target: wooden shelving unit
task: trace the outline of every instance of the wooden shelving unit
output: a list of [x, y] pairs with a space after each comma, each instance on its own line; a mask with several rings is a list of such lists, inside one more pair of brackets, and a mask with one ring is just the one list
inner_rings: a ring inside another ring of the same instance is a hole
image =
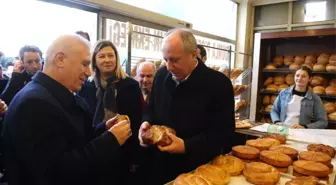
[[[296, 72], [288, 69], [288, 66], [281, 66], [274, 70], [269, 70], [265, 69], [265, 65], [273, 63], [274, 56], [297, 56], [318, 55], [323, 53], [334, 54], [336, 53], [336, 28], [331, 28], [329, 29], [308, 30], [298, 31], [292, 31], [268, 33], [256, 33], [254, 43], [253, 74], [251, 88], [251, 94], [250, 117], [251, 121], [260, 121], [262, 117], [269, 116], [269, 113], [263, 112], [263, 96], [268, 95], [278, 95], [280, 92], [271, 92], [265, 90], [264, 83], [267, 77], [271, 77], [277, 75], [282, 75], [293, 74]], [[313, 75], [320, 75], [329, 80], [332, 79], [336, 79], [336, 73], [323, 71], [324, 72], [313, 72]], [[323, 101], [327, 101], [336, 102], [336, 96], [319, 95]], [[328, 128], [336, 129], [336, 121], [329, 121]]]

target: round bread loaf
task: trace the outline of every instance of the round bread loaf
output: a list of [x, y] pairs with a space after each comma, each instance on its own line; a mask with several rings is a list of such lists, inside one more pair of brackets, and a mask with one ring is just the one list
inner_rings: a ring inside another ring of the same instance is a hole
[[308, 55], [307, 57], [306, 55], [305, 62], [307, 64], [312, 64], [312, 65], [316, 63], [317, 61], [317, 60], [316, 56], [312, 55]]
[[174, 184], [172, 185], [214, 185], [211, 182], [197, 175], [191, 174], [181, 174], [174, 180]]
[[194, 174], [197, 175], [198, 175], [211, 182], [212, 184], [217, 185], [225, 185], [229, 183], [230, 181], [230, 177], [227, 171], [223, 170], [220, 168], [216, 166], [210, 164], [207, 164], [200, 166], [195, 170]]
[[293, 162], [293, 167], [294, 171], [300, 174], [306, 175], [307, 176], [324, 177], [328, 176], [329, 172], [329, 168], [325, 165], [321, 163], [310, 161], [300, 160]]
[[329, 57], [331, 57], [327, 54], [322, 54], [318, 57], [317, 62], [318, 64], [322, 64], [325, 65], [329, 63]]
[[328, 154], [329, 156], [333, 158], [334, 156], [335, 158], [335, 155], [336, 151], [331, 146], [322, 144], [309, 144], [307, 147], [308, 150], [311, 151], [320, 152]]
[[328, 116], [328, 120], [336, 121], [336, 112], [332, 112], [334, 113], [330, 113]]
[[325, 94], [325, 88], [321, 86], [316, 86], [313, 88], [313, 92], [316, 94], [320, 94], [321, 95]]
[[276, 85], [280, 85], [285, 83], [285, 77], [282, 75], [277, 75], [279, 76], [275, 76], [274, 79], [274, 84]]
[[336, 64], [328, 64], [326, 67], [326, 71], [331, 72], [336, 72]]
[[301, 67], [301, 64], [294, 63], [290, 65], [289, 68], [291, 70], [296, 70]]
[[296, 56], [294, 60], [294, 64], [295, 63], [300, 65], [303, 64], [305, 60], [305, 56]]
[[335, 54], [331, 55], [331, 57], [329, 59], [329, 64], [331, 64], [336, 65], [336, 54]]
[[226, 156], [222, 155], [217, 157], [212, 161], [212, 165], [218, 166], [220, 168], [228, 172], [230, 176], [236, 176], [241, 175], [243, 170], [245, 166], [244, 162], [240, 159], [236, 157], [227, 155]]
[[294, 64], [294, 56], [285, 56], [284, 59], [284, 64], [288, 66], [292, 64], [293, 62]]
[[276, 56], [273, 60], [273, 64], [278, 67], [283, 65], [284, 61], [284, 60], [283, 56]]
[[269, 105], [265, 107], [264, 111], [270, 113], [272, 109], [273, 105]]
[[156, 144], [162, 146], [167, 146], [171, 144], [172, 142], [171, 138], [166, 134], [169, 133], [176, 135], [176, 131], [166, 126], [156, 125], [152, 125], [150, 129], [149, 129], [141, 135], [144, 144], [152, 145]]
[[287, 74], [285, 78], [285, 80], [288, 85], [293, 85], [295, 83], [294, 80], [294, 74]]
[[336, 88], [336, 79], [332, 79], [329, 83], [329, 85], [335, 88]]
[[277, 92], [278, 90], [278, 86], [274, 84], [271, 84], [267, 86], [266, 89], [268, 91]]
[[277, 95], [272, 95], [271, 98], [271, 104], [275, 104], [274, 103], [277, 97]]
[[275, 146], [279, 146], [280, 144], [280, 142], [278, 140], [270, 138], [261, 138], [263, 139], [247, 140], [246, 143], [249, 147], [250, 146], [257, 148], [262, 151], [264, 150], [268, 150], [270, 147]]
[[270, 138], [275, 139], [279, 141], [280, 141], [281, 144], [285, 144], [286, 142], [286, 137], [279, 134], [268, 134], [262, 137], [265, 138]]
[[317, 71], [318, 73], [318, 71], [323, 72], [321, 71], [326, 71], [326, 66], [323, 64], [316, 63], [318, 64], [314, 64], [313, 69], [313, 71]]
[[293, 160], [297, 158], [298, 155], [298, 151], [292, 148], [285, 146], [274, 146], [269, 149], [271, 151], [276, 151], [281, 152], [291, 157]]
[[324, 85], [324, 81], [325, 81], [323, 77], [319, 75], [314, 75], [312, 78], [311, 82], [310, 83], [311, 86], [315, 87], [316, 86], [320, 86]]
[[275, 70], [276, 68], [276, 66], [272, 64], [268, 64], [265, 68], [265, 69], [270, 70]]
[[267, 95], [263, 97], [263, 105], [267, 106], [268, 105], [270, 104], [270, 100], [271, 100], [270, 96]]
[[324, 108], [325, 108], [327, 114], [329, 114], [336, 111], [336, 105], [335, 104], [331, 102], [328, 102], [324, 104]]
[[285, 168], [291, 165], [292, 163], [292, 158], [287, 155], [281, 152], [276, 151], [272, 151], [268, 150], [269, 151], [261, 151], [259, 156], [260, 160], [264, 162], [273, 166]]
[[280, 86], [279, 84], [278, 91], [278, 92], [282, 91], [282, 90], [287, 88], [290, 87], [286, 84], [281, 84]]
[[289, 182], [288, 180], [285, 185], [318, 185], [319, 179], [313, 176], [304, 176], [300, 177], [297, 177], [293, 179], [292, 178]]
[[239, 145], [232, 147], [232, 153], [233, 155], [242, 159], [248, 159], [252, 160], [258, 158], [260, 151], [259, 149], [249, 146], [242, 145]]
[[325, 93], [330, 96], [336, 96], [336, 88], [332, 86], [328, 86], [325, 90]]
[[243, 173], [246, 178], [247, 181], [253, 184], [258, 185], [274, 185], [278, 183], [280, 179], [280, 175], [277, 169], [270, 165], [264, 163], [258, 162], [253, 162], [248, 164], [247, 164], [245, 169], [244, 169]]
[[266, 85], [266, 87], [271, 84], [273, 83], [273, 77], [269, 77], [265, 80], [264, 85], [265, 87]]
[[321, 152], [309, 151], [303, 151], [305, 152], [300, 152], [299, 155], [299, 159], [301, 160], [312, 161], [325, 164], [326, 165], [330, 164], [331, 162], [331, 157], [327, 154]]

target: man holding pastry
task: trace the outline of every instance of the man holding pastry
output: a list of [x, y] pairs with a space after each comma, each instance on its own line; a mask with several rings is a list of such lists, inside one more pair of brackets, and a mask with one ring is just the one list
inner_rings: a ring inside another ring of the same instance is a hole
[[230, 80], [223, 74], [206, 67], [205, 65], [200, 65], [197, 59], [197, 44], [194, 36], [190, 31], [182, 29], [175, 29], [168, 32], [164, 39], [162, 50], [163, 56], [166, 62], [167, 66], [159, 69], [155, 76], [152, 91], [147, 110], [143, 118], [144, 121], [139, 130], [139, 135], [140, 145], [147, 147], [147, 161], [144, 166], [144, 184], [149, 185], [163, 184], [173, 179], [179, 174], [191, 171], [197, 167], [211, 160], [222, 153], [228, 153], [231, 149], [231, 143], [234, 130], [234, 103], [233, 88]]

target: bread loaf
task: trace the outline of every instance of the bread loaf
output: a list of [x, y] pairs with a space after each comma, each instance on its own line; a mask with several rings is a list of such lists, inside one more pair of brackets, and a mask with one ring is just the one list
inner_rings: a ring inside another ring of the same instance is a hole
[[286, 137], [279, 134], [268, 134], [262, 137], [265, 138], [270, 138], [278, 140], [281, 144], [285, 144], [286, 142]]
[[327, 154], [321, 152], [309, 151], [303, 151], [305, 152], [300, 152], [299, 155], [299, 159], [301, 160], [312, 161], [320, 163], [327, 165], [331, 163], [331, 157]]
[[328, 86], [325, 90], [325, 93], [330, 96], [336, 96], [336, 88], [332, 86]]
[[314, 162], [312, 161], [298, 160], [293, 163], [293, 167], [294, 171], [300, 174], [307, 175], [307, 176], [324, 177], [328, 176], [329, 172], [329, 168], [325, 165], [321, 163]]
[[308, 150], [311, 151], [320, 152], [328, 154], [331, 158], [335, 157], [335, 153], [336, 153], [335, 149], [328, 145], [320, 144], [309, 144], [307, 147]]
[[266, 163], [276, 167], [280, 167], [284, 168], [289, 167], [292, 163], [292, 158], [287, 155], [281, 152], [276, 151], [272, 151], [268, 150], [269, 151], [261, 151], [260, 154], [260, 160]]
[[278, 75], [274, 77], [274, 84], [276, 85], [280, 85], [285, 83], [285, 77], [282, 75]]
[[329, 59], [329, 64], [336, 65], [336, 54], [335, 54], [331, 55], [331, 57]]
[[329, 63], [329, 57], [331, 57], [327, 54], [322, 54], [318, 57], [317, 62], [318, 64], [322, 64], [325, 65]]
[[216, 166], [210, 164], [206, 164], [197, 168], [194, 173], [196, 175], [198, 175], [205, 179], [206, 179], [215, 185], [225, 185], [229, 183], [230, 181], [230, 177], [227, 171], [223, 170], [220, 168]]
[[317, 86], [322, 86], [324, 83], [324, 78], [322, 76], [318, 75], [314, 75], [312, 78], [311, 83], [310, 81], [310, 85], [314, 87]]
[[287, 74], [285, 78], [285, 80], [288, 85], [293, 85], [295, 83], [294, 80], [294, 74]]
[[331, 72], [336, 72], [336, 64], [327, 64], [326, 69], [326, 71]]
[[336, 79], [332, 79], [329, 84], [331, 86], [335, 88], [336, 88]]
[[272, 64], [268, 64], [265, 68], [265, 69], [270, 70], [275, 70], [276, 68], [276, 66]]
[[249, 147], [250, 146], [257, 148], [262, 151], [264, 150], [268, 150], [270, 147], [275, 146], [279, 146], [280, 144], [280, 142], [278, 140], [270, 138], [261, 138], [263, 139], [247, 140], [246, 143]]
[[172, 142], [171, 138], [169, 137], [167, 133], [173, 134], [176, 135], [176, 131], [166, 126], [154, 125], [152, 125], [151, 128], [144, 132], [141, 137], [144, 143], [145, 144], [152, 145], [156, 144], [162, 146], [167, 146], [171, 144]]
[[289, 68], [291, 70], [296, 70], [301, 67], [301, 64], [294, 63], [290, 65]]
[[325, 88], [321, 86], [316, 86], [313, 88], [313, 92], [316, 94], [320, 94], [321, 95], [325, 94]]
[[288, 180], [285, 185], [318, 185], [319, 179], [313, 176], [304, 176], [300, 177], [297, 177], [293, 179], [292, 178], [289, 182]]
[[233, 147], [232, 148], [232, 155], [233, 155], [239, 158], [244, 159], [248, 159], [252, 160], [258, 158], [260, 151], [260, 150], [254, 147], [242, 145], [238, 145]]
[[312, 55], [308, 55], [305, 59], [305, 64], [311, 64], [312, 65], [316, 63], [317, 61], [317, 60], [316, 56]]
[[293, 62], [294, 64], [294, 56], [285, 56], [284, 59], [284, 64], [288, 66], [292, 64]]
[[264, 111], [268, 113], [270, 113], [272, 109], [273, 105], [269, 105], [265, 107]]
[[331, 102], [328, 102], [324, 104], [324, 108], [325, 108], [327, 114], [329, 114], [336, 111], [336, 105], [335, 104]]
[[298, 154], [298, 151], [292, 148], [284, 146], [274, 146], [269, 149], [271, 151], [276, 151], [281, 152], [291, 157], [293, 160], [297, 158]]
[[278, 86], [274, 84], [271, 84], [267, 86], [266, 89], [267, 91], [276, 92], [278, 91]]
[[316, 72], [321, 71], [326, 71], [326, 66], [323, 64], [316, 63], [318, 64], [314, 64], [313, 69], [313, 71], [318, 71]]
[[336, 112], [332, 112], [334, 113], [330, 113], [328, 116], [328, 120], [336, 121]]
[[301, 65], [303, 64], [305, 60], [305, 56], [296, 56], [294, 60], [294, 63]]
[[239, 77], [239, 76], [243, 71], [243, 70], [238, 68], [234, 68], [231, 72], [230, 75], [230, 79], [233, 80], [234, 80]]
[[212, 161], [212, 165], [218, 166], [220, 168], [228, 172], [230, 176], [236, 176], [241, 175], [243, 170], [245, 166], [244, 162], [240, 159], [236, 157], [227, 155], [226, 156], [222, 155], [217, 157]]
[[273, 64], [278, 67], [283, 65], [284, 61], [284, 60], [283, 56], [276, 56], [273, 60]]
[[174, 180], [174, 184], [172, 185], [214, 185], [211, 182], [197, 175], [191, 174], [181, 174]]
[[264, 163], [258, 162], [254, 162], [247, 164], [245, 169], [244, 169], [243, 173], [246, 178], [247, 181], [253, 184], [258, 185], [275, 185], [279, 182], [280, 178], [280, 175], [277, 169], [274, 168], [274, 167]]
[[266, 85], [266, 87], [271, 84], [273, 83], [273, 77], [269, 77], [265, 80], [264, 85], [265, 87]]
[[263, 97], [263, 105], [267, 106], [268, 105], [270, 104], [270, 100], [271, 100], [270, 96], [267, 95]]

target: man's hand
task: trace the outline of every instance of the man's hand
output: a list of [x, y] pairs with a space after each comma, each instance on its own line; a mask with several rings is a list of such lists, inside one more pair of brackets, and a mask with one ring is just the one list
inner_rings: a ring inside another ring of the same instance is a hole
[[181, 153], [179, 154], [185, 153], [185, 147], [184, 140], [178, 137], [173, 134], [169, 133], [167, 133], [170, 138], [172, 139], [172, 143], [170, 145], [163, 147], [162, 146], [158, 146], [159, 150], [163, 152], [168, 152], [172, 154], [174, 154]]
[[1, 100], [0, 101], [0, 115], [1, 115], [7, 112], [7, 108], [8, 108], [5, 102]]
[[14, 63], [13, 73], [14, 72], [21, 73], [22, 72], [24, 68], [23, 69], [23, 64], [21, 60], [16, 60]]
[[144, 144], [142, 138], [142, 133], [145, 132], [151, 128], [151, 125], [146, 121], [142, 123], [140, 128], [139, 131], [138, 138], [140, 142], [140, 145], [144, 147], [148, 147], [148, 145]]
[[110, 128], [109, 131], [110, 132], [117, 138], [119, 144], [122, 145], [125, 143], [128, 138], [132, 135], [132, 131], [131, 131], [129, 122], [125, 120], [120, 122], [119, 122]]
[[293, 124], [291, 128], [294, 129], [305, 129], [305, 127], [298, 124], [294, 124], [294, 126]]
[[118, 113], [116, 116], [112, 118], [107, 121], [106, 122], [106, 130], [108, 130], [114, 125], [118, 123], [117, 121], [119, 120], [117, 119], [119, 115]]

